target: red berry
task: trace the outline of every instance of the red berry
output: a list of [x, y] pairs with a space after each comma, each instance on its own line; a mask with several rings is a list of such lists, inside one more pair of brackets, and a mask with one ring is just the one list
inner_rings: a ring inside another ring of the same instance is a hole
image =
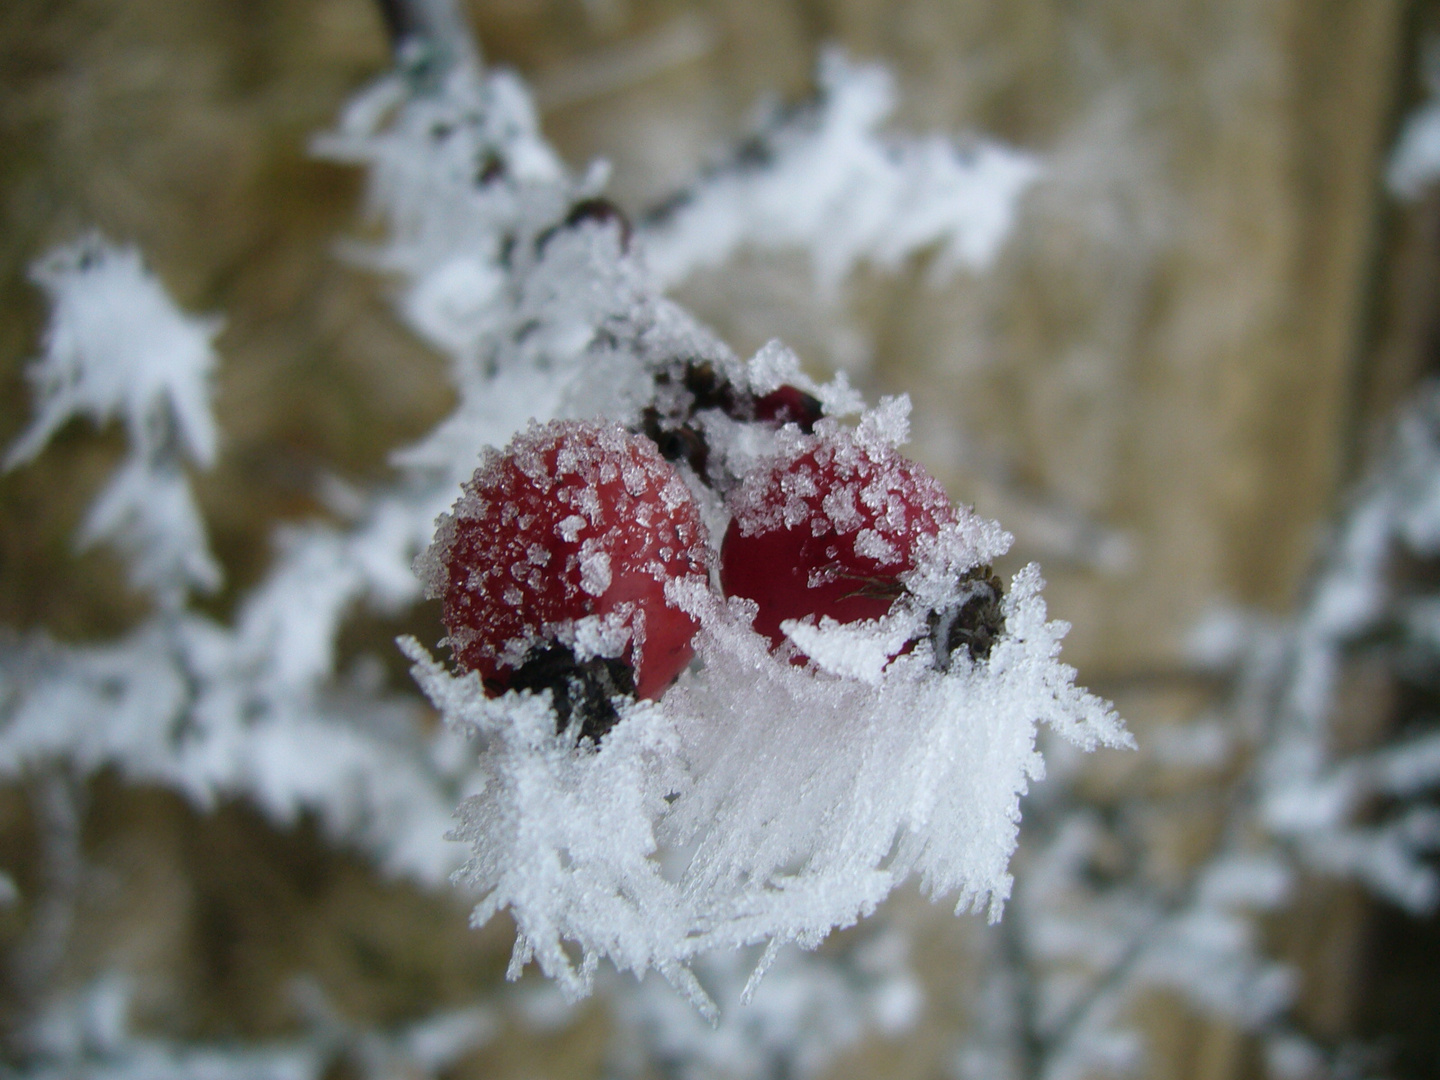
[[754, 403], [755, 419], [778, 424], [795, 423], [807, 434], [813, 431], [814, 424], [824, 416], [824, 406], [818, 398], [791, 385], [782, 385], [777, 389], [756, 399]]
[[633, 669], [634, 690], [641, 698], [657, 698], [692, 658], [696, 621], [665, 600], [664, 585], [673, 579], [706, 572], [708, 549], [698, 509], [683, 481], [650, 441], [613, 424], [555, 420], [543, 426], [534, 423], [501, 452], [489, 450], [452, 511], [440, 519], [436, 540], [424, 562], [432, 592], [443, 600], [443, 617], [456, 660], [464, 668], [478, 671], [492, 694], [505, 691], [523, 666], [525, 686], [533, 670], [547, 669], [566, 651], [573, 659], [579, 620], [598, 615], [604, 633], [625, 639], [623, 658]]
[[923, 541], [958, 519], [942, 486], [922, 466], [899, 455], [889, 443], [843, 431], [796, 439], [772, 466], [748, 477], [732, 500], [733, 518], [722, 545], [720, 579], [726, 594], [751, 598], [760, 606], [754, 627], [778, 646], [784, 639], [781, 621], [815, 615], [845, 623], [884, 616], [904, 590], [900, 576], [915, 568]]

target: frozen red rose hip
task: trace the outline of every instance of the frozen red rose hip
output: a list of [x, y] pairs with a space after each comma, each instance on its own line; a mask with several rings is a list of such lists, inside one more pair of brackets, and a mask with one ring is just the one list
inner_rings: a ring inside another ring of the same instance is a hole
[[756, 399], [754, 403], [755, 418], [760, 421], [777, 424], [794, 423], [805, 433], [812, 433], [815, 423], [824, 416], [823, 404], [814, 396], [792, 385], [783, 385], [775, 390]]
[[631, 692], [642, 698], [657, 698], [692, 658], [696, 621], [665, 599], [666, 582], [706, 572], [708, 547], [698, 510], [684, 482], [651, 442], [615, 424], [557, 421], [532, 425], [501, 451], [489, 450], [455, 506], [439, 520], [435, 541], [419, 564], [431, 595], [440, 599], [450, 647], [460, 667], [478, 672], [491, 695], [510, 689], [551, 689], [561, 725], [578, 709], [584, 734], [599, 735], [613, 720], [612, 694]]
[[[958, 515], [941, 485], [923, 466], [899, 454], [892, 445], [848, 431], [830, 429], [798, 440], [769, 467], [749, 476], [731, 500], [732, 519], [721, 548], [720, 581], [726, 594], [751, 599], [759, 606], [753, 627], [777, 646], [786, 639], [781, 623], [813, 616], [846, 623], [883, 617], [906, 591], [904, 580], [916, 567], [930, 541], [959, 526]], [[972, 566], [960, 574], [946, 606], [930, 613], [929, 624], [936, 665], [948, 670], [952, 653], [963, 646], [972, 658], [985, 659], [1004, 624], [1000, 606], [1001, 586], [987, 566]]]
[[955, 520], [947, 494], [927, 471], [885, 446], [867, 446], [843, 431], [802, 442], [768, 469], [748, 478], [732, 501], [734, 516], [723, 542], [720, 579], [726, 594], [748, 597], [760, 605], [754, 628], [777, 644], [784, 640], [781, 621], [825, 614], [841, 623], [884, 616], [904, 590], [897, 577], [914, 566], [917, 542]]

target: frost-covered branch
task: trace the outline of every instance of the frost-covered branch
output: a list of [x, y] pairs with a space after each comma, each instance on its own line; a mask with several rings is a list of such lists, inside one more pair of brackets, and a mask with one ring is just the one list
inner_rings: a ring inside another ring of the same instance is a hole
[[308, 1022], [304, 1035], [262, 1046], [182, 1044], [134, 1033], [130, 1021], [131, 985], [125, 976], [115, 971], [96, 979], [79, 994], [56, 1003], [35, 1021], [28, 1033], [34, 1064], [24, 1075], [29, 1080], [320, 1080], [340, 1067], [363, 1080], [429, 1080], [440, 1077], [462, 1057], [492, 1040], [498, 1024], [493, 1010], [478, 1006], [437, 1014], [392, 1031], [358, 1029], [338, 1016], [317, 988], [303, 983], [293, 993]]
[[43, 354], [28, 370], [37, 401], [36, 417], [3, 459], [6, 470], [32, 461], [67, 420], [84, 415], [99, 425], [117, 418], [125, 427], [131, 451], [88, 514], [80, 538], [83, 547], [102, 541], [114, 544], [129, 559], [132, 582], [170, 610], [180, 607], [191, 589], [214, 590], [220, 583], [220, 568], [209, 550], [207, 533], [184, 472], [187, 465], [208, 469], [216, 457], [218, 436], [210, 409], [211, 381], [216, 361], [212, 342], [221, 324], [182, 315], [133, 248], [117, 248], [94, 236], [56, 250], [33, 267], [32, 278], [49, 296], [53, 312]]
[[36, 419], [10, 452], [13, 465], [31, 459], [70, 416], [123, 420], [131, 451], [92, 510], [82, 535], [116, 539], [131, 564], [132, 579], [156, 596], [157, 613], [114, 643], [63, 646], [40, 635], [8, 642], [0, 652], [0, 775], [14, 777], [60, 764], [82, 777], [113, 766], [130, 780], [171, 786], [205, 807], [224, 797], [245, 796], [280, 822], [292, 822], [304, 810], [317, 810], [336, 838], [357, 841], [388, 868], [438, 885], [457, 861], [443, 838], [463, 773], [446, 734], [437, 742], [419, 735], [417, 704], [332, 683], [335, 643], [345, 611], [360, 596], [394, 604], [418, 595], [407, 563], [422, 540], [413, 521], [408, 535], [382, 498], [351, 531], [314, 527], [285, 534], [273, 574], [242, 602], [235, 626], [223, 626], [183, 606], [190, 585], [219, 583], [183, 463], [211, 464], [219, 441], [210, 408], [209, 382], [216, 361], [210, 342], [218, 324], [180, 314], [135, 252], [92, 237], [41, 260], [35, 274], [53, 301], [46, 353], [30, 370], [39, 395]]
[[1431, 40], [1425, 50], [1423, 63], [1425, 82], [1430, 92], [1430, 100], [1414, 111], [1405, 119], [1386, 174], [1386, 182], [1391, 194], [1404, 199], [1416, 199], [1440, 177], [1440, 42]]
[[1177, 881], [1144, 873], [1138, 823], [1160, 811], [1156, 798], [1135, 794], [1106, 807], [1088, 800], [1064, 777], [1029, 806], [1017, 893], [992, 963], [1005, 973], [1006, 1001], [980, 1010], [978, 1031], [958, 1058], [961, 1075], [1058, 1078], [1135, 1072], [1144, 1056], [1128, 1015], [1140, 993], [1161, 987], [1262, 1038], [1275, 1076], [1335, 1075], [1354, 1058], [1354, 1047], [1330, 1045], [1305, 1032], [1292, 1013], [1298, 973], [1267, 955], [1260, 917], [1287, 908], [1307, 875], [1357, 879], [1375, 894], [1418, 915], [1437, 907], [1440, 741], [1433, 733], [1382, 742], [1374, 748], [1341, 752], [1337, 735], [1354, 718], [1337, 712], [1337, 685], [1357, 655], [1388, 657], [1395, 674], [1415, 666], [1417, 649], [1433, 666], [1436, 647], [1423, 616], [1433, 602], [1399, 577], [1404, 560], [1428, 562], [1440, 555], [1440, 391], [1429, 385], [1398, 419], [1392, 446], [1350, 501], [1297, 615], [1279, 624], [1229, 616], [1214, 619], [1197, 633], [1197, 656], [1212, 669], [1233, 671], [1234, 692], [1224, 714], [1172, 730], [1146, 747], [1158, 765], [1185, 765], [1208, 772], [1227, 765], [1238, 769], [1218, 806], [1212, 846]]
[[[426, 692], [451, 721], [484, 735], [487, 789], [471, 803], [463, 835], [476, 847], [471, 878], [488, 895], [478, 918], [509, 906], [521, 925], [514, 970], [532, 958], [573, 993], [585, 993], [601, 956], [639, 972], [653, 966], [705, 1003], [685, 965], [704, 951], [763, 941], [813, 943], [868, 912], [911, 870], [921, 873], [936, 894], [956, 893], [962, 906], [1003, 903], [1018, 794], [1039, 764], [1029, 747], [1033, 720], [1044, 718], [1091, 744], [1123, 737], [1099, 701], [1074, 693], [1068, 670], [1050, 666], [1058, 641], [1038, 602], [1038, 576], [1018, 579], [1005, 616], [1013, 630], [989, 665], [962, 678], [930, 680], [905, 657], [892, 663], [884, 680], [826, 679], [774, 659], [738, 609], [697, 594], [677, 599], [702, 626], [701, 661], [657, 707], [639, 703], [591, 757], [568, 752], [541, 700], [486, 697], [475, 677], [451, 677], [413, 642], [407, 647]], [[647, 260], [649, 241], [599, 197], [603, 173], [570, 180], [538, 137], [530, 104], [513, 78], [456, 67], [435, 93], [418, 92], [403, 72], [367, 92], [319, 147], [325, 154], [371, 167], [371, 205], [390, 227], [386, 244], [358, 255], [401, 278], [403, 311], [415, 329], [453, 357], [461, 404], [431, 438], [396, 459], [418, 473], [427, 469], [452, 491], [480, 446], [506, 441], [522, 416], [607, 416], [637, 428], [675, 364], [708, 365], [740, 394], [796, 385], [841, 415], [857, 406], [843, 379], [825, 387], [810, 383], [785, 349], [771, 346], [747, 366], [663, 294]], [[718, 491], [694, 485], [716, 536], [729, 518], [722, 492], [771, 451], [738, 438], [716, 417], [707, 421]], [[862, 99], [833, 114], [842, 147], [868, 131], [877, 85], [857, 75]], [[655, 850], [700, 845], [678, 884], [662, 874]], [[905, 799], [882, 799], [884, 776], [925, 777]], [[566, 938], [582, 946], [578, 968], [564, 951]], [[776, 189], [798, 205], [793, 177]], [[814, 802], [794, 806], [792, 793], [809, 789]], [[836, 61], [832, 79], [851, 75]], [[726, 739], [713, 738], [721, 715]]]
[[822, 55], [818, 70], [819, 96], [813, 103], [772, 114], [726, 163], [646, 217], [642, 231], [649, 264], [662, 285], [675, 285], [697, 269], [720, 266], [742, 247], [807, 251], [821, 292], [829, 296], [863, 260], [892, 272], [918, 251], [937, 248], [931, 276], [937, 280], [959, 269], [981, 270], [988, 266], [1013, 228], [1020, 197], [1041, 173], [1036, 157], [988, 140], [961, 146], [943, 136], [918, 139], [882, 134], [879, 129], [894, 111], [896, 95], [892, 75], [880, 65], [858, 65], [833, 48]]

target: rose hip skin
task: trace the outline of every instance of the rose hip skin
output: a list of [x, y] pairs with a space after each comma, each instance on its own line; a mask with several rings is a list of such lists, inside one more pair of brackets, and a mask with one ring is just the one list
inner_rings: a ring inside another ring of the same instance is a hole
[[665, 601], [664, 585], [672, 579], [706, 572], [707, 547], [697, 508], [685, 484], [649, 441], [613, 424], [557, 421], [522, 432], [503, 452], [489, 451], [453, 511], [443, 518], [429, 562], [432, 592], [443, 600], [442, 614], [457, 663], [480, 673], [490, 693], [504, 692], [529, 656], [552, 645], [588, 615], [620, 624], [631, 634], [623, 658], [633, 669], [636, 696], [656, 698], [692, 659], [696, 621]]
[[899, 576], [914, 568], [920, 543], [957, 519], [943, 487], [920, 465], [903, 457], [888, 445], [863, 441], [850, 432], [834, 432], [804, 440], [768, 470], [746, 480], [734, 501], [735, 514], [724, 540], [721, 556], [721, 584], [727, 594], [755, 599], [760, 609], [753, 626], [777, 645], [785, 639], [779, 624], [811, 615], [826, 616], [843, 623], [884, 616], [903, 591]]
[[794, 423], [806, 434], [812, 433], [815, 423], [824, 416], [823, 404], [816, 397], [791, 385], [783, 385], [770, 393], [757, 398], [754, 403], [754, 411], [756, 420], [777, 424]]

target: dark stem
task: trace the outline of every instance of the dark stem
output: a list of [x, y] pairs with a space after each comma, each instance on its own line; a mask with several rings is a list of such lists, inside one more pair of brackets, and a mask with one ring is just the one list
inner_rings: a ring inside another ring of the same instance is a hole
[[397, 58], [404, 59], [407, 52], [418, 47], [443, 69], [457, 63], [467, 63], [478, 66], [479, 56], [467, 22], [455, 0], [377, 0], [392, 48]]
[[1046, 1049], [1035, 1026], [1038, 1012], [1033, 973], [1029, 964], [1022, 938], [1020, 904], [1016, 903], [1001, 923], [1001, 947], [1009, 982], [1007, 989], [1012, 998], [1015, 1028], [1013, 1043], [1016, 1056], [1017, 1075], [1023, 1080], [1039, 1080], [1046, 1062]]
[[50, 1002], [69, 946], [85, 874], [82, 838], [84, 789], [59, 767], [37, 776], [30, 791], [40, 854], [39, 888], [25, 936], [10, 958], [8, 972], [17, 1003], [16, 1015], [7, 1018], [8, 1034], [23, 1052], [32, 1051], [33, 1025]]
[[588, 739], [597, 744], [619, 719], [615, 698], [634, 697], [633, 668], [623, 659], [594, 658], [579, 660], [567, 645], [555, 643], [532, 651], [510, 678], [507, 688], [537, 693], [550, 690], [558, 731], [574, 729], [576, 739]]

